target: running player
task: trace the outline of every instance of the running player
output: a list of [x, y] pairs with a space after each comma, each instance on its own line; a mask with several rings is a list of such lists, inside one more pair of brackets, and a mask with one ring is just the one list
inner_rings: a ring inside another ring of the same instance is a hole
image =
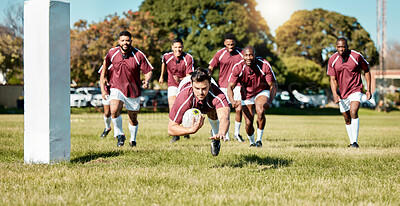
[[[101, 72], [100, 81], [103, 99], [106, 99], [107, 94], [104, 88], [107, 82], [106, 79], [106, 70], [108, 70], [110, 90], [110, 107], [112, 120], [114, 127], [114, 136], [118, 139], [117, 146], [123, 146], [125, 141], [125, 136], [122, 129], [122, 119], [120, 115], [122, 110], [123, 103], [128, 111], [129, 121], [129, 129], [131, 134], [131, 138], [129, 143], [131, 147], [136, 146], [136, 139], [138, 128], [137, 114], [140, 110], [140, 101], [139, 97], [141, 93], [141, 88], [146, 89], [148, 88], [152, 73], [153, 68], [143, 53], [139, 50], [131, 46], [131, 34], [127, 31], [122, 31], [119, 35], [119, 47], [117, 47], [110, 49], [105, 58], [103, 64], [103, 69]], [[141, 83], [140, 79], [140, 70], [144, 74], [145, 78]]]
[[[251, 146], [262, 147], [262, 137], [266, 123], [266, 119], [264, 113], [265, 110], [270, 108], [276, 93], [277, 88], [277, 84], [275, 76], [271, 66], [270, 66], [269, 62], [264, 59], [255, 57], [255, 49], [251, 46], [247, 46], [243, 51], [243, 60], [233, 66], [232, 72], [228, 80], [229, 84], [228, 87], [228, 96], [235, 108], [241, 105], [245, 119], [246, 127], [246, 131]], [[238, 83], [241, 83], [242, 100], [240, 101], [235, 100], [233, 90]], [[253, 123], [255, 110], [257, 114], [257, 142], [254, 141], [254, 130]]]
[[371, 75], [369, 69], [369, 63], [365, 60], [361, 54], [353, 50], [348, 50], [347, 40], [344, 38], [338, 38], [336, 44], [337, 52], [329, 58], [327, 73], [330, 77], [331, 90], [333, 94], [334, 102], [339, 104], [340, 110], [344, 118], [347, 132], [350, 142], [349, 147], [359, 148], [358, 142], [359, 124], [358, 112], [361, 100], [363, 87], [361, 77], [361, 70], [364, 71], [367, 87], [366, 96], [368, 100], [371, 99]]
[[[171, 46], [172, 52], [166, 53], [163, 55], [162, 59], [161, 74], [159, 79], [159, 83], [163, 84], [164, 80], [163, 78], [166, 67], [168, 75], [168, 98], [169, 110], [171, 111], [172, 107], [174, 103], [178, 92], [178, 88], [179, 84], [185, 76], [189, 76], [193, 72], [194, 68], [193, 66], [194, 64], [193, 57], [189, 54], [183, 51], [184, 46], [182, 40], [178, 38], [172, 40], [172, 44]], [[181, 138], [178, 136], [173, 136], [173, 138], [170, 142], [172, 143], [179, 140]], [[185, 135], [185, 138], [189, 138], [189, 135]]]
[[[218, 83], [222, 92], [227, 95], [228, 80], [230, 73], [231, 75], [232, 68], [235, 64], [242, 60], [241, 48], [236, 47], [236, 39], [234, 34], [229, 33], [225, 35], [224, 42], [225, 47], [221, 49], [216, 53], [212, 59], [209, 64], [209, 70], [212, 75], [212, 71], [219, 66], [220, 69], [219, 74], [219, 78]], [[235, 129], [234, 136], [239, 142], [243, 142], [243, 138], [240, 134], [240, 130], [242, 115], [242, 108], [240, 105], [235, 108], [236, 113], [235, 120]], [[240, 91], [240, 85], [234, 88], [234, 100], [241, 100]], [[226, 136], [226, 140], [229, 140], [229, 130]], [[228, 98], [228, 102], [231, 103], [229, 100]]]

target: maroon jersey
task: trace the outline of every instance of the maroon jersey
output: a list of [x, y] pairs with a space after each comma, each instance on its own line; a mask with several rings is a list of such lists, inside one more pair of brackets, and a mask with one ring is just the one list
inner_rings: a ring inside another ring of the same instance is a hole
[[366, 72], [370, 71], [368, 65], [370, 64], [365, 60], [361, 54], [355, 51], [351, 50], [349, 56], [344, 58], [337, 53], [333, 54], [329, 59], [328, 64], [327, 74], [330, 76], [335, 76], [338, 84], [339, 90], [338, 94], [341, 99], [345, 99], [351, 94], [357, 92], [361, 92], [363, 87], [361, 77], [361, 69]]
[[181, 124], [184, 113], [189, 109], [194, 108], [199, 109], [204, 115], [208, 112], [213, 109], [218, 109], [224, 107], [229, 107], [227, 100], [223, 92], [219, 89], [217, 85], [211, 83], [210, 89], [208, 94], [206, 98], [202, 101], [197, 99], [193, 93], [193, 89], [191, 85], [191, 82], [187, 82], [186, 84], [182, 86], [182, 90], [178, 94], [174, 104], [169, 114], [169, 118], [176, 123]]
[[123, 56], [121, 51], [119, 47], [111, 48], [105, 57], [106, 65], [108, 69], [108, 73], [109, 83], [111, 88], [115, 88], [121, 91], [126, 97], [135, 98], [139, 97], [141, 95], [141, 91], [140, 70], [145, 74], [149, 72], [153, 69], [152, 65], [149, 62], [144, 54], [139, 50], [131, 46], [132, 50], [125, 55], [127, 56]]
[[242, 50], [241, 48], [236, 47], [235, 50], [231, 52], [230, 54], [226, 48], [223, 48], [218, 51], [210, 62], [209, 65], [215, 68], [218, 66], [220, 67], [220, 72], [219, 76], [218, 83], [221, 88], [227, 88], [228, 86], [228, 79], [234, 65], [243, 59]]
[[240, 83], [242, 87], [241, 90], [242, 100], [246, 100], [250, 99], [255, 96], [260, 92], [264, 90], [269, 90], [269, 83], [276, 81], [275, 75], [268, 61], [264, 59], [257, 57], [255, 61], [254, 68], [251, 68], [245, 64], [244, 60], [242, 60], [238, 63], [232, 68], [232, 72], [230, 76], [228, 81], [235, 84]]
[[180, 83], [176, 81], [173, 77], [175, 74], [178, 78], [182, 78], [184, 77], [188, 74], [192, 73], [194, 69], [194, 62], [193, 58], [190, 54], [183, 52], [181, 56], [177, 59], [173, 54], [173, 52], [168, 52], [170, 53], [165, 53], [162, 58], [162, 62], [166, 64], [168, 76], [168, 86], [174, 86], [178, 87]]

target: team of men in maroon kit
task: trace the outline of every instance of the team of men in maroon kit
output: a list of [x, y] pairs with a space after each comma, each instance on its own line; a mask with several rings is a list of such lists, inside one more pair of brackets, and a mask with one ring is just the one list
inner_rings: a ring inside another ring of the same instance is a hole
[[[189, 127], [181, 126], [184, 113], [193, 108], [199, 109], [203, 114], [207, 114], [212, 129], [211, 134], [211, 152], [213, 156], [218, 156], [222, 140], [229, 140], [229, 123], [230, 104], [236, 110], [235, 127], [234, 137], [240, 142], [244, 141], [239, 133], [242, 111], [245, 118], [246, 125], [245, 129], [251, 146], [262, 147], [262, 137], [266, 121], [264, 111], [270, 108], [277, 91], [277, 82], [272, 67], [268, 61], [256, 56], [255, 50], [251, 45], [242, 50], [236, 47], [235, 35], [227, 34], [224, 42], [225, 48], [218, 51], [210, 62], [208, 70], [200, 68], [194, 69], [194, 63], [193, 58], [190, 54], [183, 52], [183, 43], [181, 39], [174, 39], [171, 46], [172, 52], [166, 53], [162, 56], [162, 67], [159, 82], [163, 83], [163, 75], [166, 68], [168, 76], [168, 99], [170, 111], [169, 116], [168, 133], [173, 136], [172, 142], [179, 140], [179, 136], [196, 133], [203, 125], [205, 119], [203, 115]], [[131, 46], [131, 33], [124, 31], [119, 34], [119, 46], [109, 50], [100, 69], [100, 85], [104, 102], [109, 101], [111, 117], [114, 127], [114, 137], [118, 139], [117, 146], [123, 146], [125, 141], [125, 135], [122, 129], [122, 119], [120, 115], [124, 104], [128, 111], [129, 121], [129, 128], [131, 136], [129, 143], [131, 147], [135, 147], [138, 128], [137, 114], [140, 110], [140, 101], [141, 89], [147, 89], [152, 75], [153, 67], [141, 51]], [[367, 99], [371, 98], [370, 88], [371, 84], [368, 63], [359, 52], [348, 50], [347, 39], [339, 38], [336, 44], [337, 52], [329, 58], [327, 74], [331, 77], [331, 88], [335, 102], [339, 104], [340, 110], [344, 117], [351, 147], [359, 147], [357, 142], [359, 126], [358, 111], [360, 105], [362, 88], [361, 69], [365, 72], [368, 88], [366, 93]], [[218, 85], [211, 77], [212, 71], [219, 66], [220, 70]], [[253, 125], [255, 114], [257, 114], [257, 140], [254, 140], [255, 132]], [[140, 70], [145, 75], [145, 80], [140, 81]], [[110, 131], [107, 125], [102, 135]]]

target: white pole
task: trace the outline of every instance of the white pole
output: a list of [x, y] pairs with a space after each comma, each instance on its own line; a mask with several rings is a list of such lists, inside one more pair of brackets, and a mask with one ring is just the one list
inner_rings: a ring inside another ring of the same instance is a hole
[[69, 160], [71, 145], [69, 89], [70, 85], [70, 7], [68, 2], [45, 0], [31, 0], [24, 3], [24, 161], [27, 163], [42, 163], [46, 164]]

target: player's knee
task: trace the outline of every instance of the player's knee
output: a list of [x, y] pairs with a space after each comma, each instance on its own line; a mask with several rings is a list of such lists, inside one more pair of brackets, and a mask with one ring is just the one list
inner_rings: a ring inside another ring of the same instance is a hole
[[355, 119], [358, 118], [358, 111], [356, 110], [351, 110], [350, 113], [351, 118]]

